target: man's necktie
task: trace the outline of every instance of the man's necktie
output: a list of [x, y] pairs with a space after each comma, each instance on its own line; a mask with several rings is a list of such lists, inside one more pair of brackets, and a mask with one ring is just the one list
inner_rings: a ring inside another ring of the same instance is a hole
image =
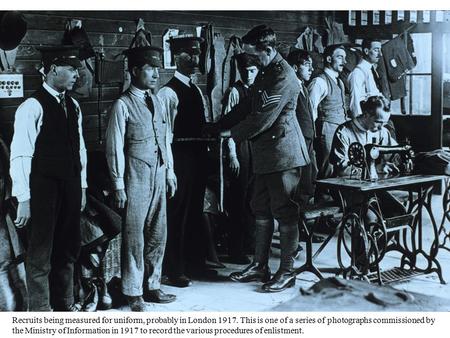
[[62, 93], [61, 92], [58, 96], [58, 97], [60, 101], [61, 102], [59, 102], [65, 113], [66, 118], [67, 116], [67, 108], [66, 104], [65, 95]]
[[145, 101], [147, 105], [148, 108], [153, 115], [154, 112], [154, 105], [151, 97], [148, 92], [145, 92]]
[[374, 79], [376, 86], [381, 93], [382, 90], [381, 83], [381, 79], [378, 73], [374, 67], [372, 66], [371, 68]]

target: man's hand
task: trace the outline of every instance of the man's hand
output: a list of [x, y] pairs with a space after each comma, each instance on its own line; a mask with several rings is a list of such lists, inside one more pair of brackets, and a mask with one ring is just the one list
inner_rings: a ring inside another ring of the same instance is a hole
[[382, 170], [383, 173], [386, 174], [391, 175], [395, 175], [399, 173], [400, 171], [397, 166], [393, 163], [389, 162], [386, 162], [383, 167]]
[[168, 197], [169, 199], [173, 198], [176, 192], [177, 188], [177, 180], [175, 176], [173, 174], [173, 177], [168, 177], [167, 180], [167, 191]]
[[86, 188], [84, 188], [82, 189], [81, 202], [81, 207], [80, 211], [83, 212], [86, 206]]
[[124, 189], [119, 189], [121, 190], [116, 190], [114, 193], [114, 198], [115, 206], [119, 209], [123, 209], [125, 206], [127, 199], [127, 197]]
[[239, 174], [240, 168], [240, 164], [236, 156], [231, 156], [230, 159], [229, 167], [230, 167], [232, 173], [237, 177]]
[[15, 222], [14, 220], [15, 225], [17, 228], [21, 228], [25, 226], [27, 224], [31, 217], [30, 204], [30, 199], [27, 200], [22, 202], [19, 202], [17, 212], [17, 216]]

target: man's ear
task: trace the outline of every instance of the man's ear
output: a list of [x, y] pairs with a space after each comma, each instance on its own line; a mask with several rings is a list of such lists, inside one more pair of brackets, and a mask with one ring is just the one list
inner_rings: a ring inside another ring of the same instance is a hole
[[131, 70], [131, 74], [135, 77], [137, 76], [138, 72], [138, 67], [134, 66]]
[[333, 63], [332, 62], [332, 57], [331, 56], [327, 56], [326, 58], [326, 62], [329, 64]]
[[266, 53], [269, 57], [272, 53], [273, 51], [273, 48], [269, 46], [266, 48]]
[[369, 49], [368, 48], [364, 48], [363, 51], [364, 54], [367, 55], [369, 54]]
[[293, 67], [291, 68], [293, 68], [295, 72], [298, 72], [299, 67], [295, 64], [291, 66]]

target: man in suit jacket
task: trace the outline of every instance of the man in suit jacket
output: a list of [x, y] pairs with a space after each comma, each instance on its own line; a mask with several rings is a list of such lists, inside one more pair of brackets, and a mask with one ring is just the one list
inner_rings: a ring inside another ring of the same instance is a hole
[[[276, 37], [272, 29], [262, 24], [250, 30], [243, 38], [245, 52], [256, 57], [262, 69], [256, 79], [249, 99], [246, 104], [237, 105], [218, 124], [219, 129], [226, 130], [231, 129], [230, 134], [236, 142], [249, 139], [252, 155], [252, 167], [254, 174], [254, 189], [251, 204], [256, 220], [256, 244], [254, 261], [242, 271], [230, 274], [231, 279], [240, 282], [259, 280], [266, 282], [262, 287], [262, 291], [271, 292], [281, 291], [295, 284], [295, 275], [293, 271], [293, 263], [298, 244], [298, 231], [299, 207], [294, 198], [301, 174], [301, 167], [309, 163], [308, 150], [295, 114], [295, 110], [300, 89], [300, 85], [293, 70], [275, 49]], [[277, 272], [271, 279], [268, 264], [271, 240], [274, 228], [273, 218], [279, 222], [281, 253], [281, 262]], [[250, 111], [249, 115], [242, 112]]]
[[313, 70], [312, 58], [307, 51], [301, 50], [293, 50], [288, 57], [288, 61], [296, 73], [301, 87], [300, 94], [297, 101], [296, 115], [304, 137], [311, 163], [303, 168], [300, 184], [297, 192], [297, 196], [301, 206], [305, 206], [309, 203], [310, 198], [314, 196], [315, 188], [315, 182], [318, 170], [317, 168], [316, 157], [313, 145], [315, 136], [314, 115], [313, 117], [308, 91], [305, 83], [310, 80]]

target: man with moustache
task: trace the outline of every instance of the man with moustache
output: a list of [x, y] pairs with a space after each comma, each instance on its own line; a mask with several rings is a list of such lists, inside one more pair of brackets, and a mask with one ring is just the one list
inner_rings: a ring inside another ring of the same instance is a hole
[[343, 71], [346, 60], [346, 53], [343, 45], [332, 45], [326, 47], [323, 55], [325, 66], [324, 71], [312, 80], [308, 88], [311, 105], [312, 113], [316, 122], [316, 129], [317, 145], [316, 149], [318, 169], [317, 179], [322, 179], [330, 177], [333, 169], [329, 162], [329, 156], [334, 134], [338, 126], [347, 120], [345, 101], [345, 91], [344, 84], [338, 75]]
[[[366, 100], [372, 96], [382, 96], [381, 89], [381, 80], [376, 68], [379, 61], [382, 56], [382, 46], [380, 40], [372, 39], [364, 39], [362, 44], [363, 58], [353, 70], [350, 74], [348, 80], [350, 95], [350, 112], [353, 117], [361, 115], [362, 111], [359, 103]], [[383, 98], [386, 107], [390, 106], [387, 99]]]
[[187, 287], [192, 284], [190, 277], [204, 277], [209, 271], [205, 268], [206, 250], [206, 240], [202, 226], [203, 205], [207, 175], [207, 143], [200, 140], [202, 136], [202, 128], [206, 121], [203, 97], [200, 88], [192, 82], [191, 78], [199, 64], [200, 46], [202, 38], [184, 35], [175, 37], [169, 40], [171, 50], [177, 69], [171, 80], [158, 92], [158, 96], [169, 115], [168, 123], [173, 135], [172, 147], [174, 172], [177, 178], [177, 191], [174, 197], [168, 204], [168, 238], [163, 267], [163, 271], [166, 276], [164, 283], [178, 287]]
[[175, 295], [166, 294], [160, 289], [161, 273], [167, 233], [166, 204], [166, 191], [169, 198], [174, 196], [176, 188], [176, 180], [168, 159], [172, 157], [169, 139], [170, 133], [167, 127], [167, 113], [157, 97], [150, 92], [155, 89], [159, 75], [158, 69], [162, 66], [161, 49], [153, 46], [130, 48], [124, 52], [128, 59], [128, 67], [131, 77], [131, 87], [112, 105], [106, 136], [106, 156], [115, 191], [115, 206], [120, 209], [125, 208], [122, 236], [121, 267], [122, 292], [126, 297], [132, 311], [145, 311], [146, 307], [144, 302], [169, 303], [175, 300]]
[[[294, 71], [276, 50], [276, 36], [273, 30], [264, 24], [250, 30], [242, 39], [245, 52], [257, 58], [261, 68], [253, 86], [248, 104], [236, 106], [211, 129], [228, 130], [235, 141], [249, 140], [252, 153], [252, 167], [254, 175], [254, 188], [251, 205], [256, 221], [256, 242], [254, 261], [241, 271], [230, 274], [232, 280], [239, 282], [263, 281], [262, 290], [266, 292], [279, 292], [295, 285], [295, 277], [293, 265], [298, 246], [298, 233], [299, 207], [295, 199], [295, 193], [300, 179], [302, 167], [309, 163], [309, 158], [302, 133], [295, 115], [295, 109], [300, 89], [300, 85]], [[274, 226], [274, 218], [279, 223], [281, 255], [278, 271], [271, 277], [268, 263]]]
[[17, 227], [22, 227], [31, 219], [28, 229], [28, 245], [25, 265], [28, 291], [28, 311], [79, 311], [80, 307], [74, 304], [74, 264], [78, 258], [80, 247], [80, 212], [84, 209], [86, 201], [86, 167], [87, 157], [82, 131], [82, 115], [79, 104], [66, 92], [72, 89], [79, 76], [78, 70], [82, 65], [79, 58], [79, 50], [72, 46], [57, 46], [53, 47], [40, 48], [45, 78], [43, 86], [17, 108], [14, 125], [14, 134], [11, 145], [10, 174], [12, 178], [12, 195], [16, 197], [19, 203], [15, 222]]

